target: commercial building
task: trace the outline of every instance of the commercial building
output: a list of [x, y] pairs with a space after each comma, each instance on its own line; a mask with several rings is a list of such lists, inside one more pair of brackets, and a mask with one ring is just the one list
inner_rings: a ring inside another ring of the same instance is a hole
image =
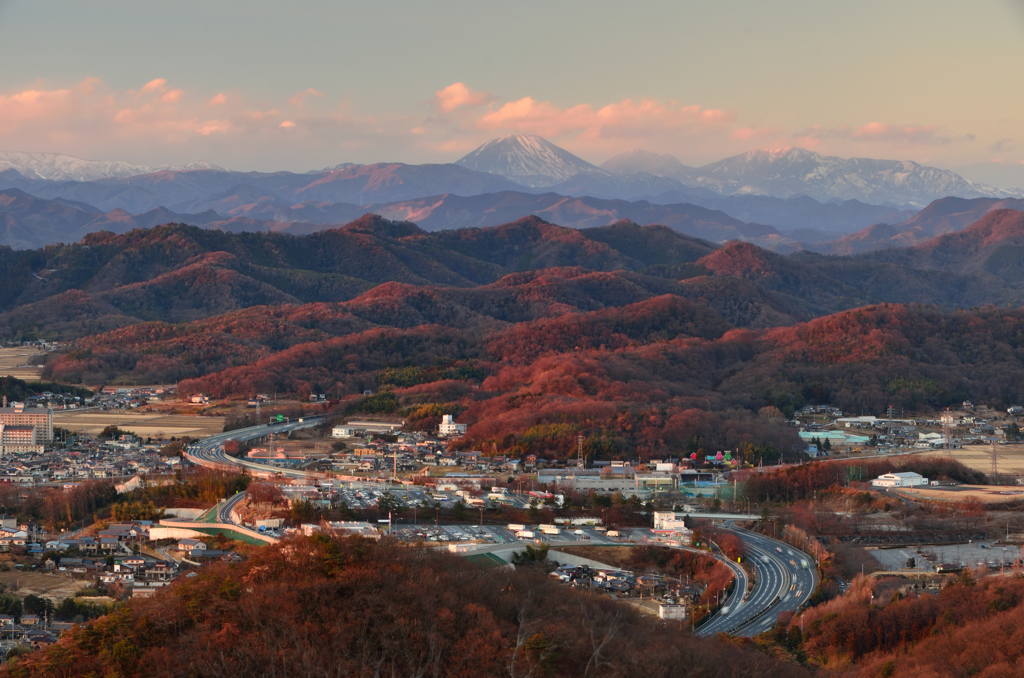
[[867, 445], [870, 441], [870, 437], [846, 433], [842, 431], [830, 430], [824, 430], [820, 431], [800, 431], [798, 434], [803, 441], [809, 443], [817, 439], [823, 442], [828, 441], [834, 446], [848, 446]]
[[672, 538], [682, 540], [687, 542], [692, 541], [693, 531], [685, 525], [685, 518], [687, 514], [683, 512], [667, 511], [655, 511], [654, 516], [653, 529], [655, 533], [669, 533]]
[[884, 474], [871, 481], [872, 487], [884, 487], [889, 488], [910, 487], [928, 485], [928, 479], [914, 472], [898, 472]]
[[392, 433], [401, 429], [405, 423], [404, 421], [396, 422], [366, 421], [360, 420], [350, 420], [350, 421], [332, 429], [332, 437], [346, 437], [355, 435], [359, 432], [371, 434]]

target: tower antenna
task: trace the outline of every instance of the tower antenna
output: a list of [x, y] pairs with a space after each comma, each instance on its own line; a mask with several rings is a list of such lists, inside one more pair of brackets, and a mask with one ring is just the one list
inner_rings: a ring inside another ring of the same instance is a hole
[[953, 416], [948, 407], [941, 417], [944, 439], [944, 447], [947, 451], [952, 449], [951, 440], [952, 432]]

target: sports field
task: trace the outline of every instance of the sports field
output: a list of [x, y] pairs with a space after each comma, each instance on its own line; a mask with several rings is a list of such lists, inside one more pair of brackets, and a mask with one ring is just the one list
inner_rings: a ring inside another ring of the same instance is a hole
[[101, 432], [106, 426], [113, 425], [142, 437], [151, 437], [155, 438], [188, 436], [193, 437], [203, 437], [223, 432], [224, 418], [218, 417], [183, 415], [170, 415], [158, 413], [140, 413], [96, 412], [88, 411], [82, 412], [58, 410], [54, 412], [54, 426], [64, 428], [74, 432], [81, 432], [95, 435]]

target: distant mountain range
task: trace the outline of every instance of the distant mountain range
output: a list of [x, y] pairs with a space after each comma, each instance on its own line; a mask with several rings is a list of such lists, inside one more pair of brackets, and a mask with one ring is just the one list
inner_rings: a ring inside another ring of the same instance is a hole
[[[626, 220], [643, 225], [662, 224], [682, 234], [720, 243], [732, 240], [752, 242], [763, 248], [785, 253], [806, 250], [822, 253], [849, 254], [917, 244], [937, 235], [958, 231], [995, 209], [1024, 209], [1024, 200], [943, 198], [918, 213], [850, 201], [840, 204], [820, 203], [809, 198], [782, 199], [753, 196], [724, 197], [708, 203], [720, 210], [687, 203], [659, 204], [646, 201], [629, 201], [505, 191], [464, 197], [448, 194], [366, 205], [349, 202], [307, 202], [292, 204], [259, 187], [241, 184], [207, 197], [176, 203], [177, 211], [159, 207], [136, 213], [119, 208], [104, 211], [89, 204], [63, 198], [43, 199], [14, 188], [0, 189], [0, 244], [19, 249], [33, 249], [53, 243], [76, 243], [89, 233], [103, 231], [117, 233], [169, 223], [182, 223], [231, 232], [275, 232], [303, 235], [336, 227], [371, 212], [392, 220], [414, 222], [427, 231], [496, 226], [532, 215], [570, 228], [595, 228]], [[822, 226], [845, 226], [845, 233], [820, 230]], [[782, 229], [769, 224], [792, 224], [798, 228]]]
[[94, 162], [54, 154], [0, 153], [0, 244], [29, 249], [54, 242], [75, 242], [87, 233], [102, 230], [118, 232], [172, 221], [231, 231], [279, 231], [302, 234], [349, 222], [367, 212], [414, 222], [431, 231], [496, 225], [534, 214], [576, 228], [603, 226], [625, 218], [642, 224], [663, 223], [680, 232], [719, 243], [740, 238], [783, 253], [801, 250], [849, 253], [910, 244], [968, 225], [970, 216], [948, 216], [940, 226], [929, 214], [911, 223], [919, 207], [946, 197], [986, 201], [963, 209], [976, 218], [990, 208], [1021, 208], [1024, 195], [968, 182], [952, 172], [905, 162], [824, 157], [801, 149], [752, 152], [698, 168], [687, 167], [671, 156], [639, 151], [620, 155], [597, 167], [537, 136], [513, 135], [489, 142], [455, 163], [414, 165], [398, 163], [344, 164], [307, 173], [231, 171], [201, 163], [187, 168], [154, 168], [115, 162]]
[[[641, 224], [663, 224], [683, 234], [716, 242], [738, 239], [754, 242], [771, 249], [788, 252], [803, 249], [827, 250], [806, 243], [829, 243], [844, 234], [804, 228], [786, 232], [770, 225], [734, 218], [724, 211], [687, 203], [666, 204], [508, 191], [466, 197], [450, 194], [368, 205], [311, 201], [292, 205], [269, 192], [249, 185], [239, 185], [208, 197], [176, 203], [177, 212], [160, 206], [137, 214], [117, 207], [106, 212], [89, 204], [62, 198], [41, 199], [16, 188], [0, 189], [0, 244], [19, 249], [30, 249], [57, 242], [74, 243], [89, 233], [104, 231], [116, 233], [168, 223], [182, 223], [232, 232], [279, 232], [300, 235], [328, 229], [354, 220], [369, 212], [391, 219], [414, 222], [427, 231], [494, 226], [532, 215], [570, 228], [590, 228], [608, 225], [624, 219]], [[723, 206], [748, 215], [766, 216], [771, 221], [785, 222], [788, 214], [794, 223], [824, 224], [833, 216], [837, 222], [852, 220], [856, 227], [886, 219], [900, 224], [914, 213], [851, 203], [845, 205], [821, 204], [808, 198], [785, 201], [772, 198], [750, 199], [722, 199]], [[758, 200], [761, 204], [739, 205], [739, 200]]]
[[181, 166], [145, 166], [116, 161], [90, 161], [66, 155], [45, 153], [0, 152], [0, 171], [12, 169], [26, 177], [57, 181], [91, 181], [107, 178], [120, 178], [136, 176], [169, 170], [179, 171], [198, 170], [224, 170], [220, 167], [206, 162], [196, 162]]
[[1024, 302], [1024, 266], [1020, 257], [1005, 255], [1024, 248], [1024, 212], [1002, 209], [990, 212], [963, 231], [939, 236], [916, 246], [850, 256], [825, 256], [807, 251], [784, 256], [741, 241], [719, 245], [680, 234], [663, 226], [639, 226], [626, 220], [601, 228], [569, 229], [531, 217], [494, 227], [426, 232], [411, 223], [367, 215], [347, 225], [297, 237], [276, 233], [238, 234], [174, 224], [119, 234], [90, 234], [79, 244], [26, 251], [0, 250], [0, 281], [7, 292], [0, 301], [0, 328], [7, 335], [73, 338], [143, 321], [189, 321], [255, 306], [348, 301], [381, 284], [374, 297], [379, 313], [397, 313], [396, 299], [412, 305], [406, 324], [442, 322], [427, 306], [416, 306], [417, 288], [426, 285], [465, 289], [513, 283], [507, 276], [536, 275], [577, 278], [583, 269], [617, 275], [590, 277], [585, 289], [575, 286], [543, 302], [554, 289], [539, 279], [532, 292], [509, 306], [479, 298], [496, 320], [516, 322], [532, 313], [533, 304], [567, 304], [581, 309], [585, 295], [634, 300], [668, 292], [708, 304], [733, 326], [758, 327], [781, 325], [871, 303], [926, 303], [952, 307]]
[[825, 156], [800, 148], [791, 148], [774, 151], [756, 150], [696, 168], [686, 167], [670, 156], [638, 151], [617, 156], [604, 163], [604, 168], [618, 175], [645, 173], [677, 180], [690, 189], [701, 188], [723, 195], [759, 195], [785, 198], [807, 196], [823, 202], [838, 200], [856, 200], [870, 204], [921, 207], [934, 200], [948, 196], [967, 197], [1023, 198], [1022, 190], [1009, 191], [971, 182], [950, 171], [920, 165], [913, 162]]

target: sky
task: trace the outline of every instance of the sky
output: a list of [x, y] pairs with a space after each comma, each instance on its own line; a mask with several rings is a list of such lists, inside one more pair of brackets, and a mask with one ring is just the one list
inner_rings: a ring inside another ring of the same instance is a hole
[[540, 134], [594, 164], [635, 147], [673, 155], [688, 165], [699, 165], [757, 148], [803, 147], [828, 155], [912, 160], [962, 172], [970, 178], [1008, 187], [1024, 186], [1024, 91], [1015, 77], [1024, 63], [1024, 0], [861, 0], [846, 3], [798, 0], [620, 1], [576, 0], [349, 2], [338, 0], [174, 0], [0, 0], [0, 150], [49, 152], [151, 165], [206, 161], [234, 169], [307, 171], [346, 162], [451, 162], [490, 138], [516, 133]]

